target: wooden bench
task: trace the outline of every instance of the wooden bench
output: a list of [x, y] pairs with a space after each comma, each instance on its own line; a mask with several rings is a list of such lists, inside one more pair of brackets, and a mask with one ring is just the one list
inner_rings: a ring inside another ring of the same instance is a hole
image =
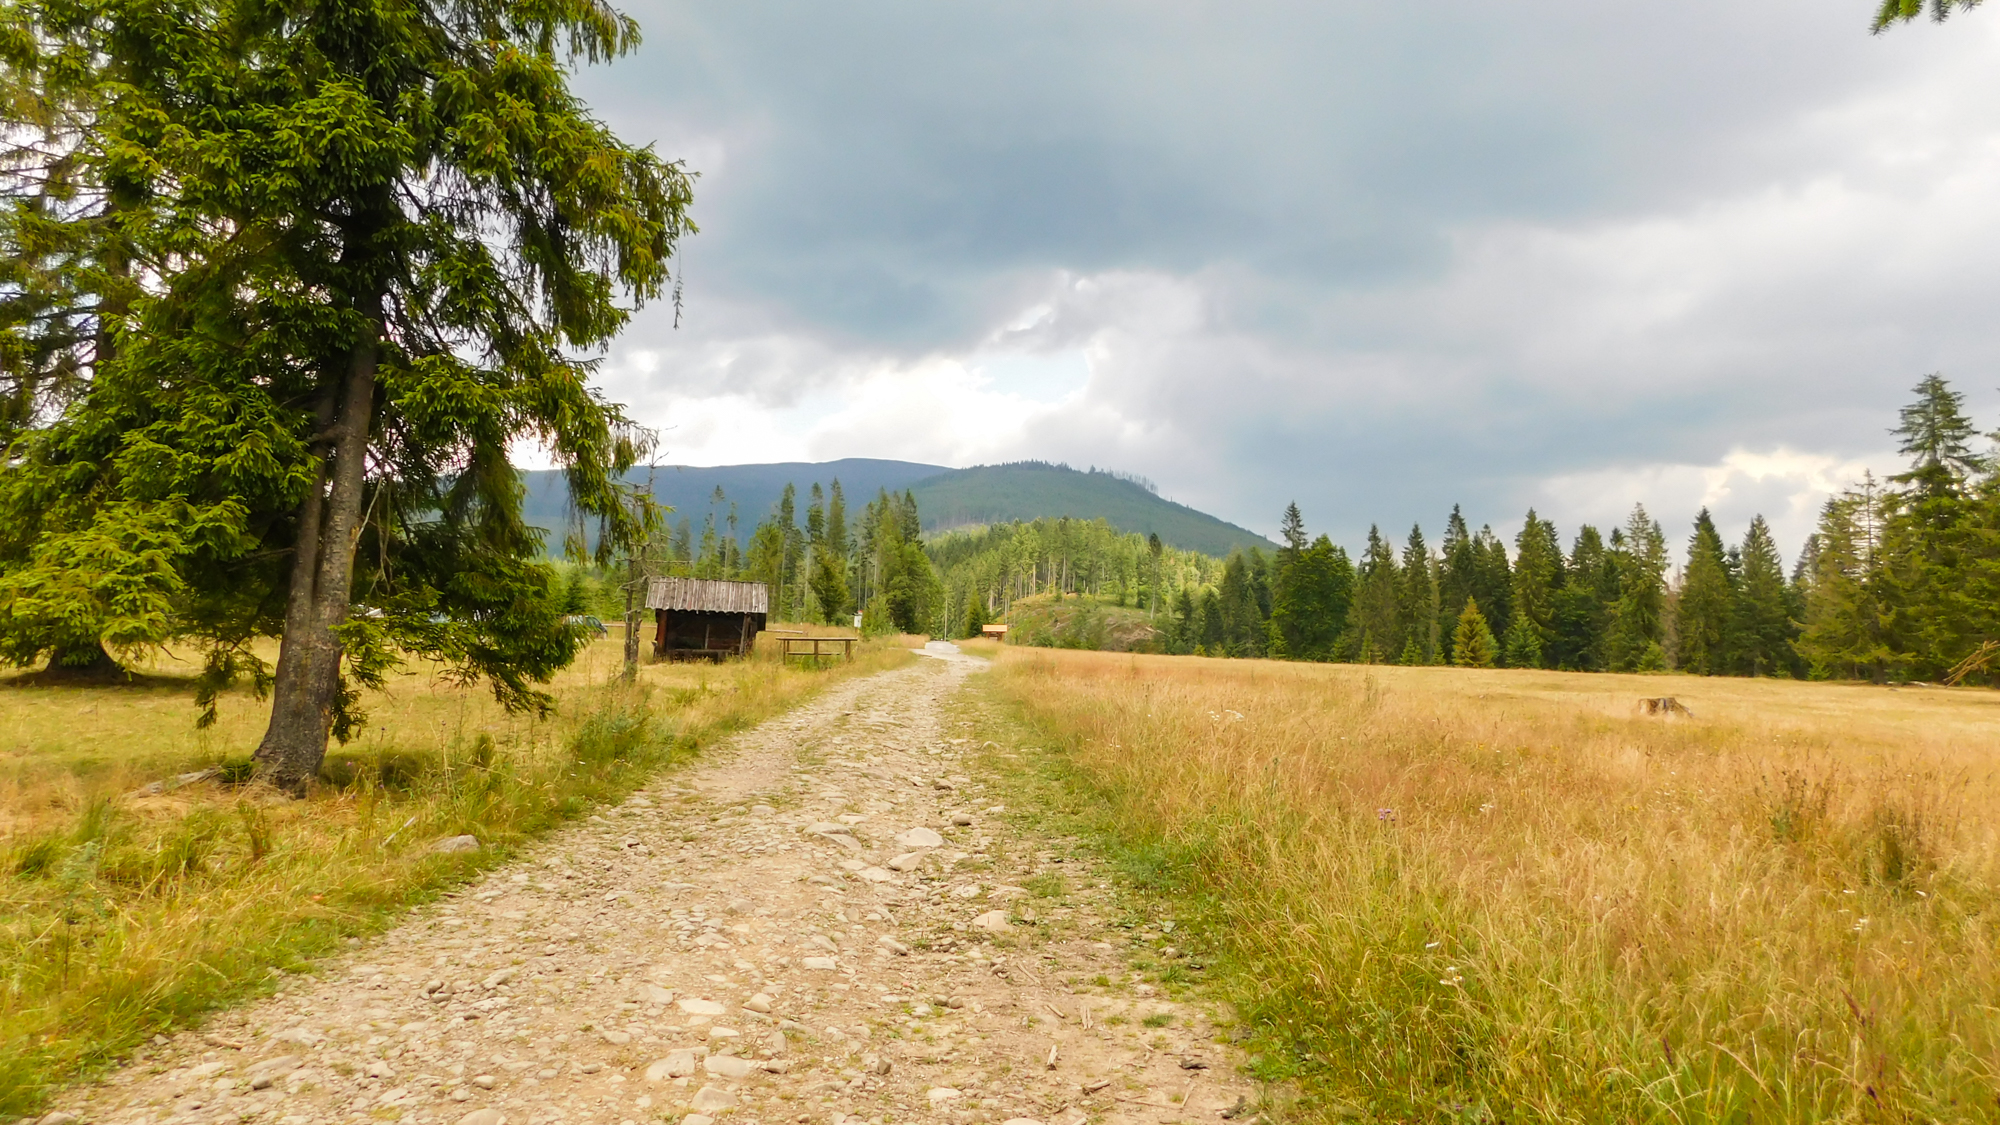
[[853, 647], [857, 642], [857, 638], [833, 637], [788, 637], [781, 638], [782, 658], [816, 659], [837, 656], [850, 661], [853, 655]]

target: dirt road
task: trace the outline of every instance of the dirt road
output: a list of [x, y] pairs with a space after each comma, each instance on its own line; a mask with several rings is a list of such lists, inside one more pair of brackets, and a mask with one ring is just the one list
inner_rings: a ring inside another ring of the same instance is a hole
[[943, 651], [917, 666], [850, 683], [740, 736], [692, 767], [666, 774], [623, 806], [553, 835], [528, 854], [316, 975], [295, 977], [281, 994], [151, 1049], [131, 1065], [60, 1100], [56, 1111], [94, 1125], [398, 1122], [426, 1125], [579, 1125], [948, 1122], [1165, 1123], [1247, 1120], [1256, 1093], [1202, 1010], [1164, 1000], [1129, 967], [1136, 942], [1170, 959], [1171, 925], [1158, 919], [1131, 931], [1109, 926], [1108, 875], [997, 804], [971, 764], [973, 747], [947, 705], [980, 661]]

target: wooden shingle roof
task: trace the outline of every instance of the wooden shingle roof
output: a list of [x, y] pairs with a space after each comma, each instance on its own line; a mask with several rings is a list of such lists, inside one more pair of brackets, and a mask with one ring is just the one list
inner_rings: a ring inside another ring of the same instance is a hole
[[671, 577], [657, 577], [649, 580], [644, 605], [649, 609], [680, 611], [768, 614], [769, 588], [763, 583]]

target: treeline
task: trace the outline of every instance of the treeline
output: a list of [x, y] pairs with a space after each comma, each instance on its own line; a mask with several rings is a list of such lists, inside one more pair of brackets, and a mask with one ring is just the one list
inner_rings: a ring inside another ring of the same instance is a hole
[[1281, 548], [1268, 558], [1255, 550], [1229, 558], [1213, 586], [1180, 590], [1163, 637], [1166, 651], [1379, 663], [1442, 664], [1603, 671], [1681, 671], [1693, 674], [1989, 682], [2000, 659], [2000, 461], [1972, 448], [1980, 433], [1965, 413], [1963, 399], [1940, 375], [1923, 378], [1893, 432], [1911, 467], [1880, 485], [1871, 476], [1828, 502], [1789, 574], [1764, 518], [1755, 517], [1738, 543], [1727, 543], [1705, 508], [1694, 519], [1681, 565], [1673, 568], [1667, 531], [1640, 506], [1607, 535], [1585, 524], [1564, 549], [1556, 527], [1530, 509], [1511, 549], [1486, 526], [1473, 533], [1456, 507], [1436, 550], [1415, 526], [1398, 549], [1374, 527], [1358, 560], [1323, 535], [1309, 540], [1296, 504], [1284, 513]]
[[[1641, 505], [1609, 535], [1585, 524], [1565, 548], [1554, 525], [1531, 510], [1511, 548], [1486, 525], [1474, 532], [1456, 507], [1436, 549], [1417, 525], [1399, 547], [1373, 527], [1358, 560], [1323, 534], [1310, 540], [1296, 504], [1284, 514], [1281, 547], [1269, 558], [1257, 551], [1231, 556], [1213, 588], [1181, 591], [1165, 636], [1166, 651], [1370, 663], [1520, 667], [1601, 671], [1646, 671], [1681, 666], [1704, 673], [1797, 674], [1802, 670], [1789, 640], [1800, 591], [1785, 575], [1766, 522], [1754, 519], [1739, 546], [1726, 548], [1706, 510], [1697, 517], [1693, 548], [1724, 582], [1714, 599], [1687, 601], [1670, 577], [1666, 533]], [[1682, 639], [1698, 635], [1726, 638], [1697, 651]]]
[[1307, 529], [1296, 504], [1283, 514], [1280, 547], [1218, 559], [1113, 528], [1104, 520], [1044, 519], [949, 532], [923, 543], [915, 497], [881, 492], [850, 525], [841, 485], [811, 486], [801, 524], [793, 487], [738, 550], [733, 506], [720, 529], [711, 514], [698, 532], [684, 519], [654, 561], [655, 572], [760, 580], [772, 585], [775, 617], [844, 623], [860, 612], [863, 628], [963, 637], [1027, 597], [1071, 597], [1142, 610], [1159, 633], [1150, 647], [1171, 653], [1349, 662], [1724, 675], [1990, 682], [2000, 658], [2000, 460], [1972, 449], [1980, 435], [1945, 379], [1923, 378], [1893, 431], [1911, 467], [1881, 483], [1870, 477], [1826, 503], [1818, 526], [1789, 570], [1762, 515], [1730, 542], [1704, 508], [1693, 520], [1681, 552], [1642, 505], [1609, 532], [1587, 524], [1567, 538], [1531, 508], [1511, 543], [1453, 510], [1435, 547], [1418, 525], [1398, 544], [1373, 526], [1358, 556]]
[[[859, 613], [864, 632], [946, 633], [944, 589], [923, 548], [916, 500], [908, 490], [899, 496], [882, 490], [850, 521], [845, 494], [837, 477], [827, 488], [812, 482], [802, 514], [795, 485], [788, 484], [774, 509], [739, 548], [738, 512], [719, 486], [714, 493], [714, 509], [729, 504], [721, 528], [712, 509], [697, 532], [690, 518], [679, 519], [666, 543], [651, 548], [644, 557], [647, 573], [763, 582], [771, 588], [771, 620], [851, 624]], [[617, 579], [608, 573], [599, 580], [609, 585]]]
[[1182, 591], [1211, 585], [1220, 578], [1221, 560], [1166, 545], [1158, 537], [1119, 531], [1103, 519], [1086, 520], [1062, 517], [993, 525], [944, 533], [928, 543], [928, 555], [941, 572], [948, 596], [948, 621], [965, 626], [943, 632], [977, 632], [970, 622], [1003, 618], [1017, 599], [1039, 595], [1081, 595], [1111, 604], [1164, 613]]

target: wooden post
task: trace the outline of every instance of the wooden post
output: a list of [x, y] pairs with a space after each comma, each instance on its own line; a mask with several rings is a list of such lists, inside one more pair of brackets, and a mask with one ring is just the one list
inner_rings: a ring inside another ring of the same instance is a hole
[[624, 678], [628, 683], [635, 680], [638, 666], [639, 616], [635, 603], [638, 599], [639, 564], [636, 556], [628, 559], [628, 581], [626, 588], [624, 655]]

